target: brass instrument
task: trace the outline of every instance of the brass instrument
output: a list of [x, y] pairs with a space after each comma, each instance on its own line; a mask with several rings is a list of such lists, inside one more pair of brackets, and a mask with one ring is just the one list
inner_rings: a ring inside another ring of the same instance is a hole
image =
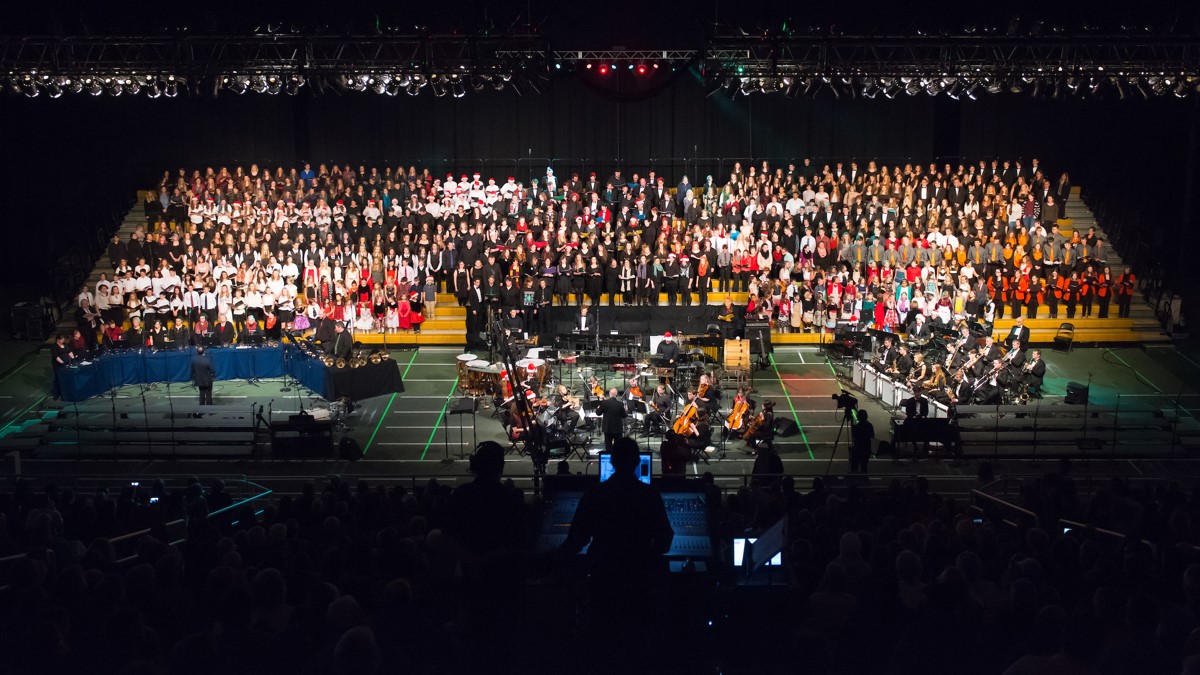
[[347, 364], [346, 360], [343, 358], [337, 358], [334, 363], [334, 367], [341, 369], [345, 368]]
[[958, 373], [963, 372], [971, 368], [983, 357], [983, 351], [979, 351], [969, 357], [967, 361], [957, 370], [952, 375], [949, 379], [953, 379]]
[[376, 351], [370, 355], [369, 359], [372, 364], [378, 364], [382, 362], [383, 358], [380, 352]]
[[348, 364], [350, 368], [358, 368], [366, 364], [366, 359], [359, 357], [355, 357], [350, 360]]
[[330, 367], [334, 366], [335, 362], [333, 357], [329, 355], [322, 355], [320, 358], [321, 362], [327, 367]]

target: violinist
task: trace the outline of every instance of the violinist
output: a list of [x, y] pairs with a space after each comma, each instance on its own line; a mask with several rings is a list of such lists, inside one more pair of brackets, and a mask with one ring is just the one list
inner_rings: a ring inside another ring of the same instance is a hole
[[556, 409], [555, 415], [565, 433], [570, 434], [576, 427], [580, 421], [579, 406], [579, 400], [569, 395], [569, 391], [565, 385], [558, 384], [555, 389], [551, 402]]
[[595, 375], [592, 375], [589, 379], [587, 386], [588, 395], [593, 399], [601, 399], [605, 396], [603, 386]]
[[711, 414], [715, 414], [719, 411], [721, 394], [719, 389], [712, 382], [712, 377], [708, 374], [702, 374], [700, 378], [700, 382], [696, 397], [699, 405], [701, 408]]

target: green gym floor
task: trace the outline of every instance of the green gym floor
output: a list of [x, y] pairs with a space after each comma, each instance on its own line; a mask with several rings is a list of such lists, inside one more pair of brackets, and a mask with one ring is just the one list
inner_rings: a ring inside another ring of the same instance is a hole
[[[450, 414], [460, 394], [455, 365], [460, 350], [444, 346], [392, 351], [404, 379], [405, 393], [363, 401], [349, 417], [347, 434], [359, 443], [366, 453], [362, 461], [279, 459], [264, 449], [252, 459], [37, 459], [32, 451], [8, 447], [11, 435], [66, 406], [51, 399], [49, 353], [38, 344], [0, 341], [0, 452], [5, 452], [2, 475], [69, 478], [82, 476], [173, 475], [246, 476], [258, 480], [294, 484], [305, 478], [335, 474], [387, 480], [461, 479], [468, 474], [466, 458], [476, 441], [495, 440], [508, 445], [489, 403], [473, 414]], [[1042, 405], [1060, 405], [1068, 382], [1090, 382], [1091, 404], [1175, 408], [1186, 418], [1200, 410], [1200, 355], [1170, 345], [1113, 349], [1079, 347], [1068, 353], [1043, 351], [1048, 368]], [[796, 476], [837, 475], [846, 472], [846, 431], [839, 440], [839, 419], [831, 396], [841, 391], [836, 368], [815, 346], [779, 346], [770, 367], [754, 371], [754, 399], [774, 399], [777, 416], [796, 419], [800, 432], [776, 442], [787, 472]], [[952, 491], [965, 492], [970, 488], [980, 461], [998, 459], [1005, 475], [1035, 475], [1049, 469], [1049, 463], [1026, 459], [997, 458], [981, 453], [958, 463], [936, 458], [872, 461], [872, 475], [905, 478], [922, 475]], [[329, 404], [303, 388], [281, 393], [284, 381], [276, 379], [259, 382], [220, 381], [213, 393], [217, 404], [267, 406], [278, 420], [300, 409], [327, 409]], [[1183, 454], [1171, 459], [1092, 458], [1085, 469], [1092, 475], [1165, 475], [1188, 478], [1200, 472], [1197, 460]], [[689, 466], [689, 473], [712, 472], [725, 487], [736, 486], [750, 474], [753, 459], [741, 441], [730, 441], [720, 459], [720, 443], [708, 462]], [[169, 395], [163, 385], [147, 393], [147, 406], [190, 405], [197, 391], [176, 383]], [[878, 437], [888, 438], [890, 414], [869, 398], [851, 389], [872, 419]], [[529, 459], [513, 454], [505, 471], [525, 481], [532, 471]], [[139, 387], [131, 386], [117, 392], [119, 404], [141, 407]], [[593, 454], [586, 463], [571, 457], [572, 472], [596, 472]], [[621, 387], [622, 375], [609, 372], [605, 384]], [[657, 451], [658, 439], [640, 440]]]

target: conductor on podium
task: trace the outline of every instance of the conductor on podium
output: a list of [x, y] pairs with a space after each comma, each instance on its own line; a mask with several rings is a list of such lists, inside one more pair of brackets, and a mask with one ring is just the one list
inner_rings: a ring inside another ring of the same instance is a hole
[[199, 405], [213, 405], [212, 393], [215, 374], [215, 369], [210, 357], [205, 352], [205, 347], [201, 345], [196, 347], [196, 353], [192, 359], [191, 368], [192, 379], [199, 392]]

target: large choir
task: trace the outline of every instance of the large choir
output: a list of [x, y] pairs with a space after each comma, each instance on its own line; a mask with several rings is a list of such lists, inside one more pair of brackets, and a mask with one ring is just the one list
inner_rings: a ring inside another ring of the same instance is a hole
[[897, 333], [908, 331], [919, 318], [949, 323], [959, 319], [991, 321], [1005, 316], [1107, 316], [1112, 299], [1126, 316], [1136, 281], [1128, 269], [1117, 275], [1104, 264], [1105, 243], [1092, 232], [1059, 233], [1057, 223], [1071, 190], [1066, 173], [1053, 180], [1035, 159], [942, 165], [802, 161], [785, 166], [734, 164], [727, 174], [692, 182], [688, 176], [576, 173], [523, 180], [467, 174], [435, 176], [430, 169], [328, 165], [267, 169], [256, 166], [168, 172], [143, 200], [149, 226], [109, 245], [112, 270], [80, 295], [79, 325], [85, 341], [98, 339], [102, 321], [127, 330], [135, 318], [142, 327], [193, 328], [200, 318], [241, 332], [250, 316], [267, 331], [311, 325], [323, 317], [345, 322], [358, 331], [415, 331], [435, 313], [438, 291], [450, 293], [468, 309], [468, 330], [482, 330], [488, 304], [516, 310], [533, 326], [546, 306], [582, 302], [638, 305], [707, 303], [709, 291], [746, 293], [745, 318], [770, 321], [776, 331], [818, 331], [835, 320]]

